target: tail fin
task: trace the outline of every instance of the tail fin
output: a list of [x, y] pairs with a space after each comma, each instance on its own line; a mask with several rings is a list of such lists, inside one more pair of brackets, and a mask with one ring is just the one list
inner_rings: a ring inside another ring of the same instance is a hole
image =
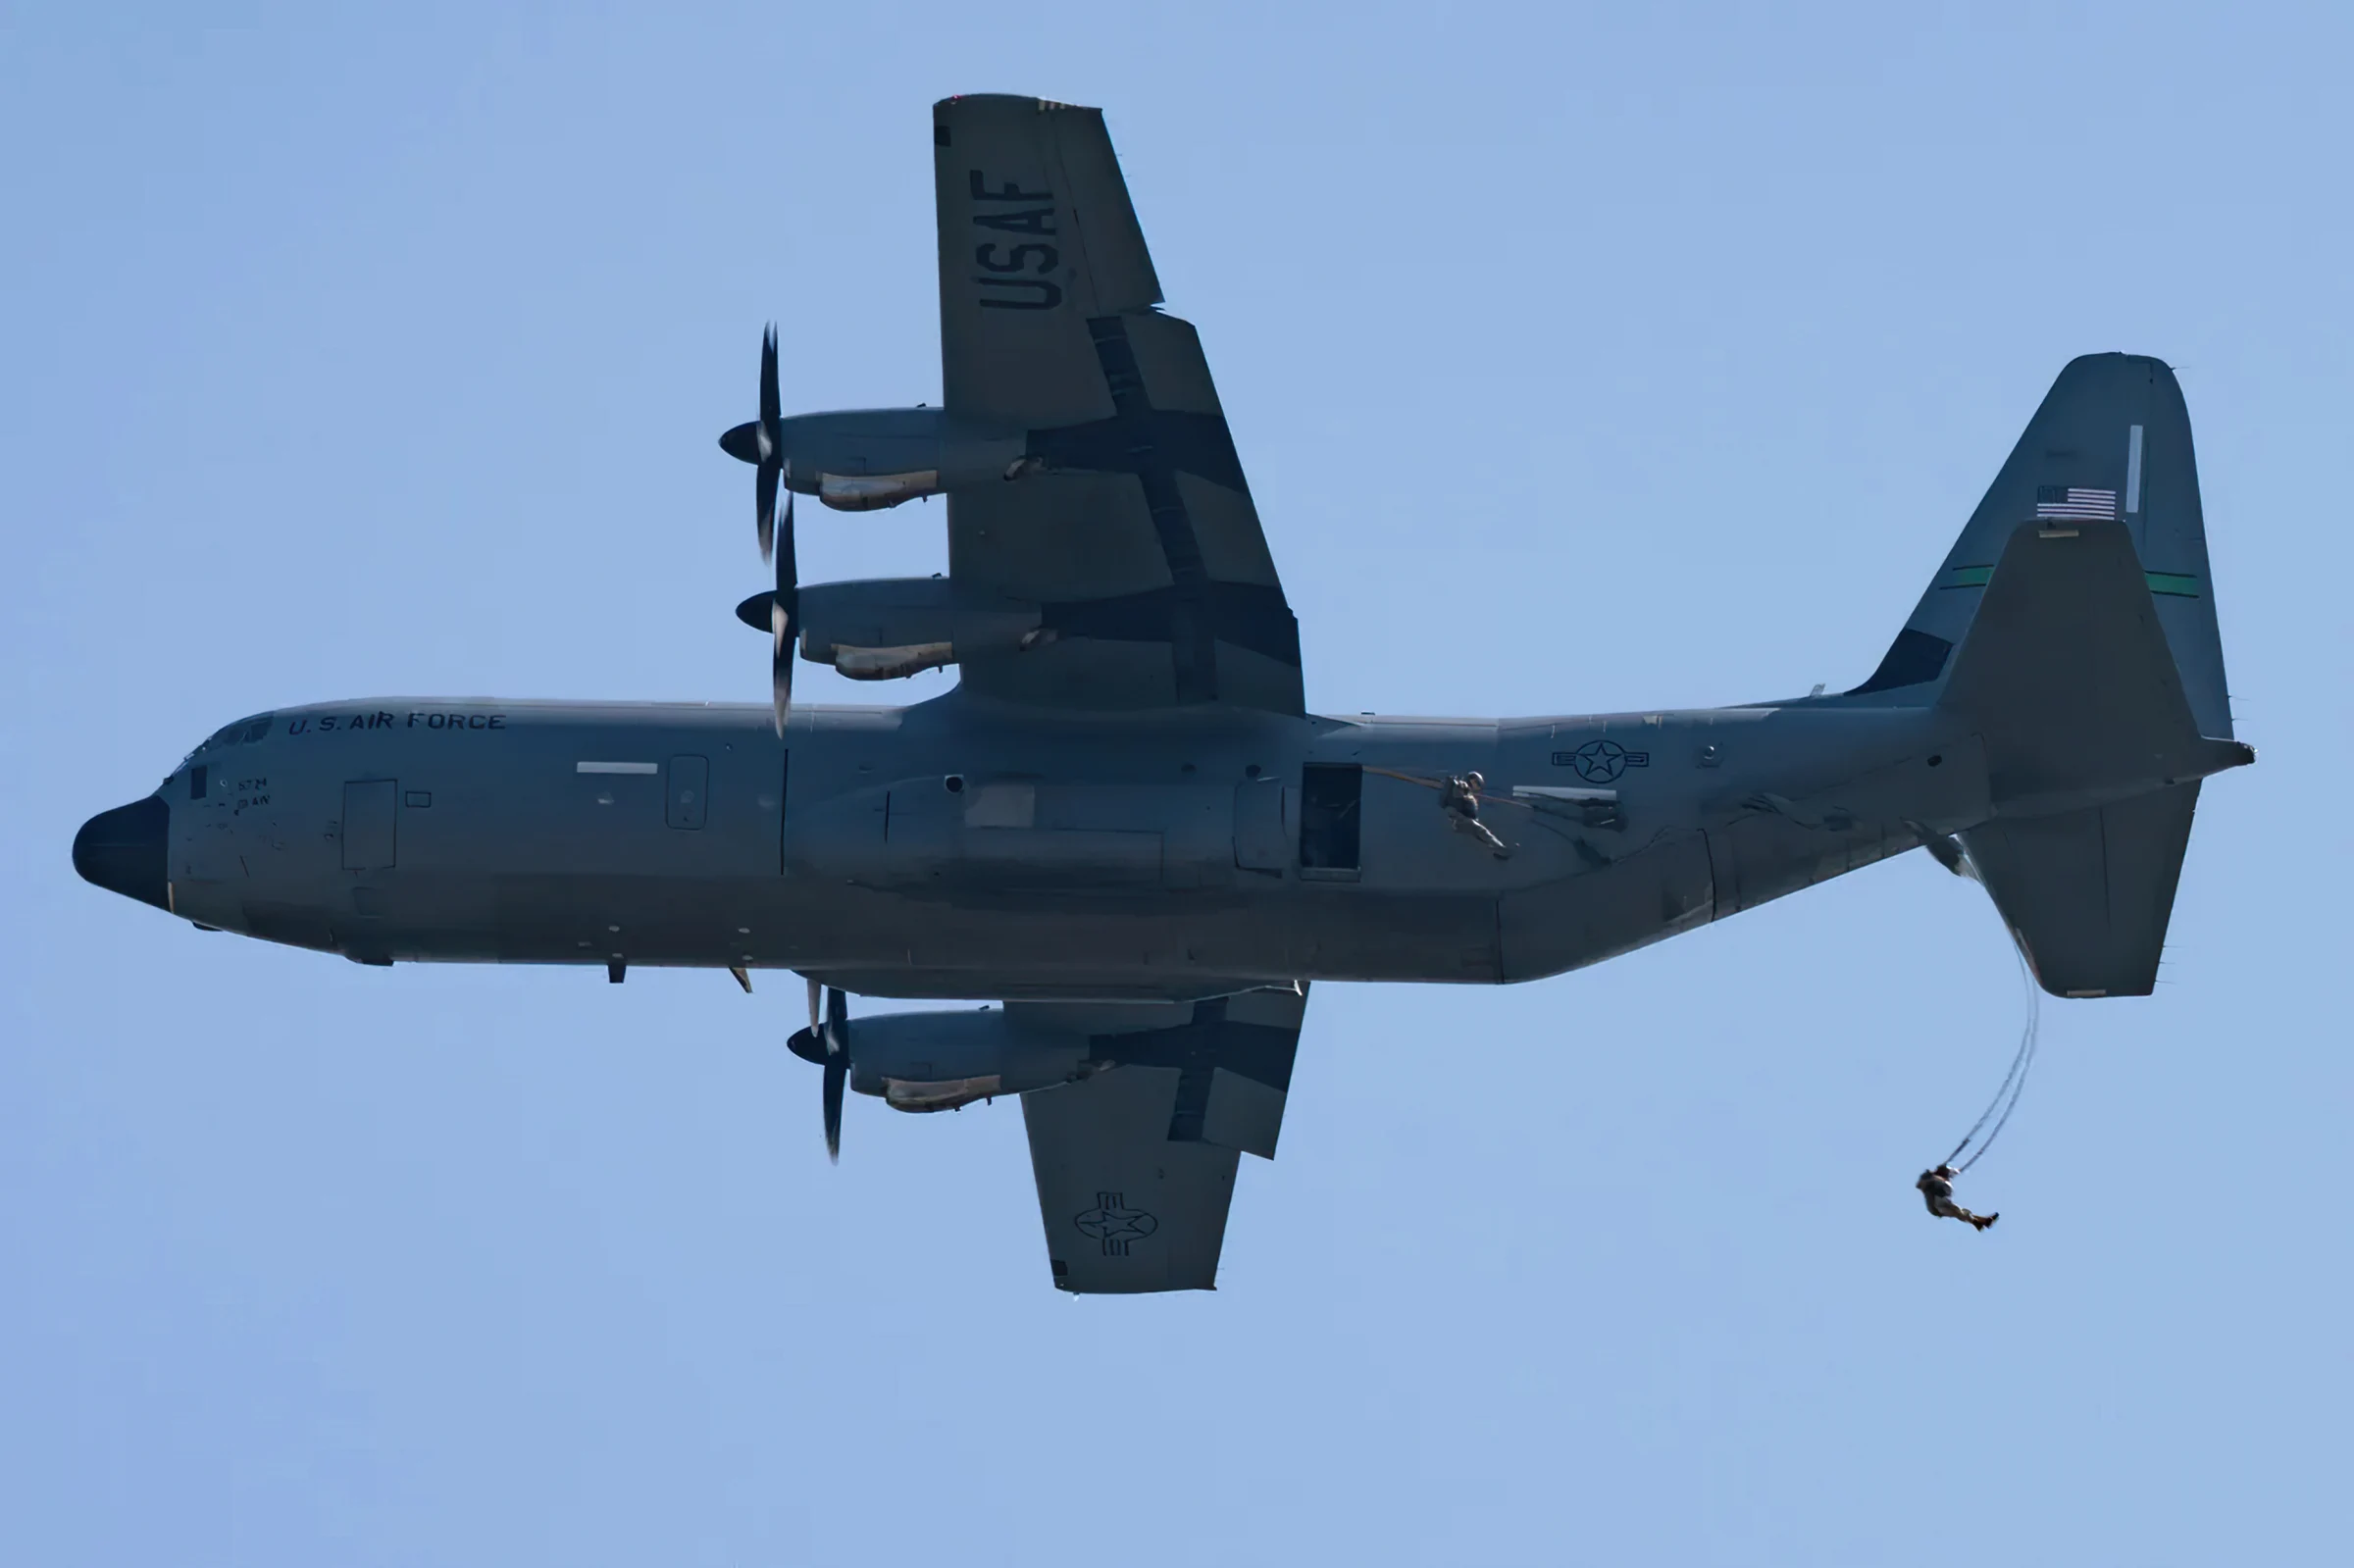
[[2153, 986], [2201, 779], [2251, 758], [2246, 746], [2201, 735], [2127, 531], [2114, 521], [2049, 519], [2020, 525], [2000, 554], [1937, 703], [1968, 722], [1983, 742], [1994, 818], [1963, 834], [1971, 861], [2046, 989], [2065, 995], [2147, 994]]
[[1855, 693], [1901, 692], [1965, 718], [1984, 741], [1993, 819], [1962, 835], [1975, 869], [2047, 991], [2077, 996], [2147, 994], [2153, 987], [2201, 779], [2253, 758], [2231, 735], [2186, 410], [2173, 375], [2158, 360], [2108, 354], [2077, 359], [2063, 372], [1875, 676]]
[[2159, 359], [2113, 353], [2078, 357], [2062, 372], [1875, 673], [1851, 695], [1902, 690], [1910, 700], [1928, 700], [1946, 674], [1952, 655], [1974, 620], [1996, 562], [2019, 524], [2041, 517], [2058, 520], [2107, 517], [2122, 520], [2135, 549], [2199, 734], [2220, 739], [2233, 736], [2212, 590], [2189, 419], [2177, 380]]

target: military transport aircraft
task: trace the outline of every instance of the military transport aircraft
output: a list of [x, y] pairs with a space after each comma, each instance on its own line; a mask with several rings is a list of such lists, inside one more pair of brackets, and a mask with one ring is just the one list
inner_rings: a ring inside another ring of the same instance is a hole
[[[1919, 845], [1982, 881], [2045, 989], [2082, 998], [2150, 992], [2201, 779], [2254, 757], [2232, 738], [2186, 406], [2160, 360], [2100, 354], [2068, 365], [1873, 674], [1850, 691], [1718, 709], [1496, 720], [1314, 716], [1305, 708], [1298, 631], [1193, 326], [1169, 314], [1099, 111], [1011, 96], [964, 96], [934, 109], [944, 406], [783, 416], [772, 334], [761, 355], [758, 416], [720, 443], [756, 467], [756, 514], [777, 585], [739, 611], [774, 637], [770, 706], [385, 698], [281, 709], [220, 729], [145, 798], [92, 818], [73, 847], [85, 879], [196, 923], [358, 960], [656, 965], [793, 970], [808, 981], [811, 1022], [790, 1044], [822, 1069], [823, 1130], [837, 1150], [845, 1086], [911, 1112], [1021, 1095], [1054, 1285], [1081, 1293], [1212, 1288], [1240, 1154], [1274, 1155], [1311, 981], [1523, 982], [1597, 962]], [[950, 569], [944, 578], [799, 584], [793, 497], [857, 511], [945, 494]], [[955, 665], [958, 687], [913, 707], [792, 706], [794, 655], [868, 680]], [[850, 1019], [846, 993], [1001, 1003]]]

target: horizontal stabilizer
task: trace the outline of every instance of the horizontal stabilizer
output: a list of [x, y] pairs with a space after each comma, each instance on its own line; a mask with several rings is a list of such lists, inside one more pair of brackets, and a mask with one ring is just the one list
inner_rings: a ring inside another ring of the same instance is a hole
[[2199, 789], [2195, 782], [2116, 803], [2054, 816], [1992, 822], [1962, 835], [1974, 867], [2046, 991], [2065, 996], [2147, 995], [2153, 989]]

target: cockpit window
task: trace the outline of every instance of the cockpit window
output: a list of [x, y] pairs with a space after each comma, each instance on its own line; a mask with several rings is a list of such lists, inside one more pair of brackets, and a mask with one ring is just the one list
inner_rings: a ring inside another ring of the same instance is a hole
[[275, 720], [275, 714], [264, 714], [236, 722], [222, 729], [193, 748], [172, 772], [176, 775], [187, 769], [197, 758], [213, 754], [230, 746], [258, 741], [266, 737]]

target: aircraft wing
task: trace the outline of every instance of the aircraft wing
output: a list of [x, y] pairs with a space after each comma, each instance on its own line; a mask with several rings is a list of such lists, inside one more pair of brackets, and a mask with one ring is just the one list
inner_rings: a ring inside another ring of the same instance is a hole
[[1194, 328], [1154, 309], [1162, 294], [1100, 111], [998, 94], [949, 98], [934, 107], [945, 407], [952, 416], [1028, 434], [1016, 477], [951, 489], [947, 500], [950, 577], [963, 586], [1042, 606], [1051, 643], [966, 660], [962, 679], [975, 693], [1040, 706], [1128, 710], [1219, 702], [1298, 715], [1304, 708], [1297, 632]]
[[[1188, 1004], [1127, 1004], [1090, 1022], [1091, 1057], [1103, 1065], [1088, 1079], [1023, 1095], [1023, 1107], [1054, 1286], [1076, 1293], [1122, 1293], [1214, 1289], [1240, 1152], [1273, 1157], [1305, 1005], [1305, 990], [1271, 989]], [[1013, 1003], [1008, 1011], [1035, 1009], [1046, 1019], [1067, 1010], [1065, 1003]]]

